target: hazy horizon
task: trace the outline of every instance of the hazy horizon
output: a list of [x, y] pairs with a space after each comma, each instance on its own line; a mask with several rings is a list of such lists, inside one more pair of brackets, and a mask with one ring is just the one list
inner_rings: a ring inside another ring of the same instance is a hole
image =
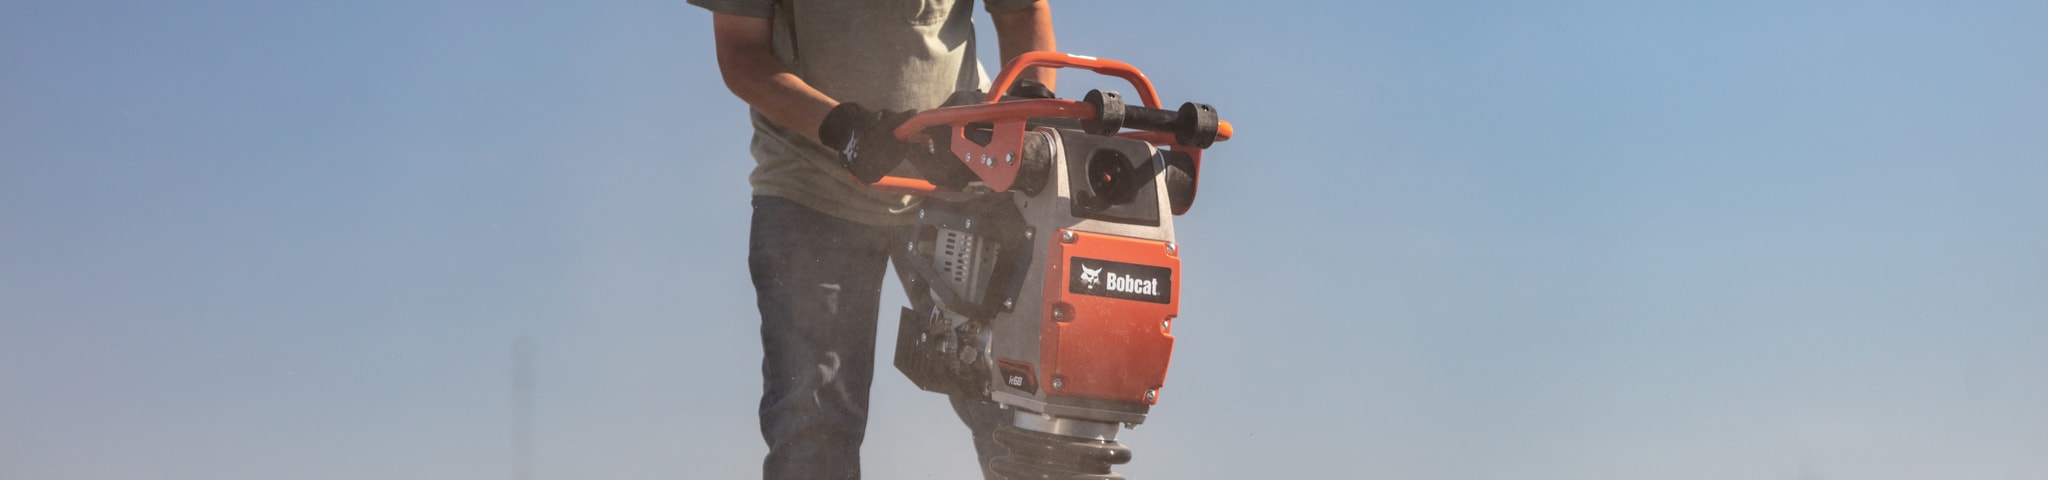
[[[1124, 434], [1136, 460], [1117, 470], [1130, 478], [1675, 479], [2048, 479], [2048, 88], [2048, 2], [1366, 2], [1052, 2], [1061, 49], [1130, 62], [1147, 72], [1167, 102], [1206, 101], [1237, 126], [1238, 137], [1209, 151], [1194, 209], [1176, 220], [1185, 267], [1171, 376], [1148, 423]], [[0, 479], [500, 479], [518, 475], [514, 342], [531, 338], [532, 478], [759, 478], [763, 446], [756, 426], [760, 346], [744, 255], [749, 200], [746, 108], [719, 83], [707, 13], [678, 0], [353, 2], [11, 0], [0, 4]], [[868, 478], [975, 478], [968, 437], [940, 396], [918, 391], [887, 365], [894, 322], [884, 320], [864, 470]], [[1120, 84], [1069, 71], [1058, 92], [1067, 98]], [[977, 13], [985, 65], [994, 48], [986, 14]], [[904, 302], [891, 288], [883, 316]]]

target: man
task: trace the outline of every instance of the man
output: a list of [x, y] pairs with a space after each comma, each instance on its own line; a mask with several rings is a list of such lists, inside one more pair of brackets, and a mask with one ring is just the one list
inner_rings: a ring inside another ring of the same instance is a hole
[[[749, 178], [754, 193], [749, 262], [762, 321], [764, 391], [759, 410], [762, 432], [770, 450], [764, 462], [764, 477], [770, 480], [802, 478], [859, 479], [859, 448], [865, 432], [881, 284], [890, 255], [905, 243], [916, 199], [870, 191], [862, 185], [889, 172], [918, 149], [888, 134], [914, 111], [936, 107], [954, 92], [981, 89], [987, 80], [975, 56], [972, 0], [688, 0], [713, 12], [718, 63], [726, 86], [749, 105], [754, 131], [750, 150], [758, 165]], [[1049, 9], [1042, 0], [986, 0], [1004, 61], [1026, 51], [1056, 49]], [[989, 439], [990, 431], [1007, 417], [989, 402], [955, 399], [956, 414], [969, 425], [984, 472], [1001, 447]], [[1054, 78], [1048, 68], [1022, 75], [1051, 88]]]

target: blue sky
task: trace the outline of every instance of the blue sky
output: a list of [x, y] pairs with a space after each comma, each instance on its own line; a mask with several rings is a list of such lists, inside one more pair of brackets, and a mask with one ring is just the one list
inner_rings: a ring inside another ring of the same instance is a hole
[[[1195, 210], [1178, 220], [1186, 267], [1173, 373], [1150, 423], [1125, 436], [1137, 453], [1129, 477], [1985, 479], [2048, 478], [2048, 170], [2047, 5], [2039, 2], [1364, 2], [1054, 3], [1062, 47], [1143, 67], [1168, 102], [1210, 102], [1239, 127], [1239, 138], [1212, 150]], [[535, 470], [539, 478], [756, 478], [759, 345], [743, 257], [748, 206], [745, 108], [718, 83], [706, 13], [677, 1], [157, 2], [14, 0], [0, 4], [0, 477], [100, 479], [508, 478], [512, 473], [512, 343], [525, 336], [535, 344]], [[869, 478], [971, 478], [966, 437], [940, 398], [881, 371], [866, 454]], [[1116, 83], [1067, 74], [1063, 95]]]

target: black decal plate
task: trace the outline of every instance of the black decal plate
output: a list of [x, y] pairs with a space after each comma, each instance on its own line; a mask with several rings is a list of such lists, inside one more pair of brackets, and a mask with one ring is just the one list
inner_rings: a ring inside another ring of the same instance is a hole
[[1171, 303], [1172, 281], [1172, 270], [1165, 267], [1128, 263], [1072, 256], [1069, 267], [1069, 293], [1098, 296], [1163, 304]]
[[1023, 391], [1029, 394], [1035, 394], [1038, 390], [1036, 379], [1031, 364], [1009, 359], [999, 359], [997, 363], [1003, 385], [1007, 387]]

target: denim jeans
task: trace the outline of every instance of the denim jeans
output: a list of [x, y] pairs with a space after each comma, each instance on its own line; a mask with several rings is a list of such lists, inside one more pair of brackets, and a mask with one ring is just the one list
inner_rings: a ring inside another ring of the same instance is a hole
[[[781, 197], [755, 196], [750, 239], [749, 265], [761, 316], [764, 389], [759, 408], [761, 431], [770, 449], [763, 466], [766, 480], [860, 478], [859, 448], [864, 438], [874, 366], [879, 299], [888, 261], [908, 239], [909, 227], [869, 225], [835, 218]], [[985, 477], [990, 460], [1002, 451], [991, 439], [992, 430], [1009, 419], [987, 399], [952, 399], [956, 415], [969, 426]]]

